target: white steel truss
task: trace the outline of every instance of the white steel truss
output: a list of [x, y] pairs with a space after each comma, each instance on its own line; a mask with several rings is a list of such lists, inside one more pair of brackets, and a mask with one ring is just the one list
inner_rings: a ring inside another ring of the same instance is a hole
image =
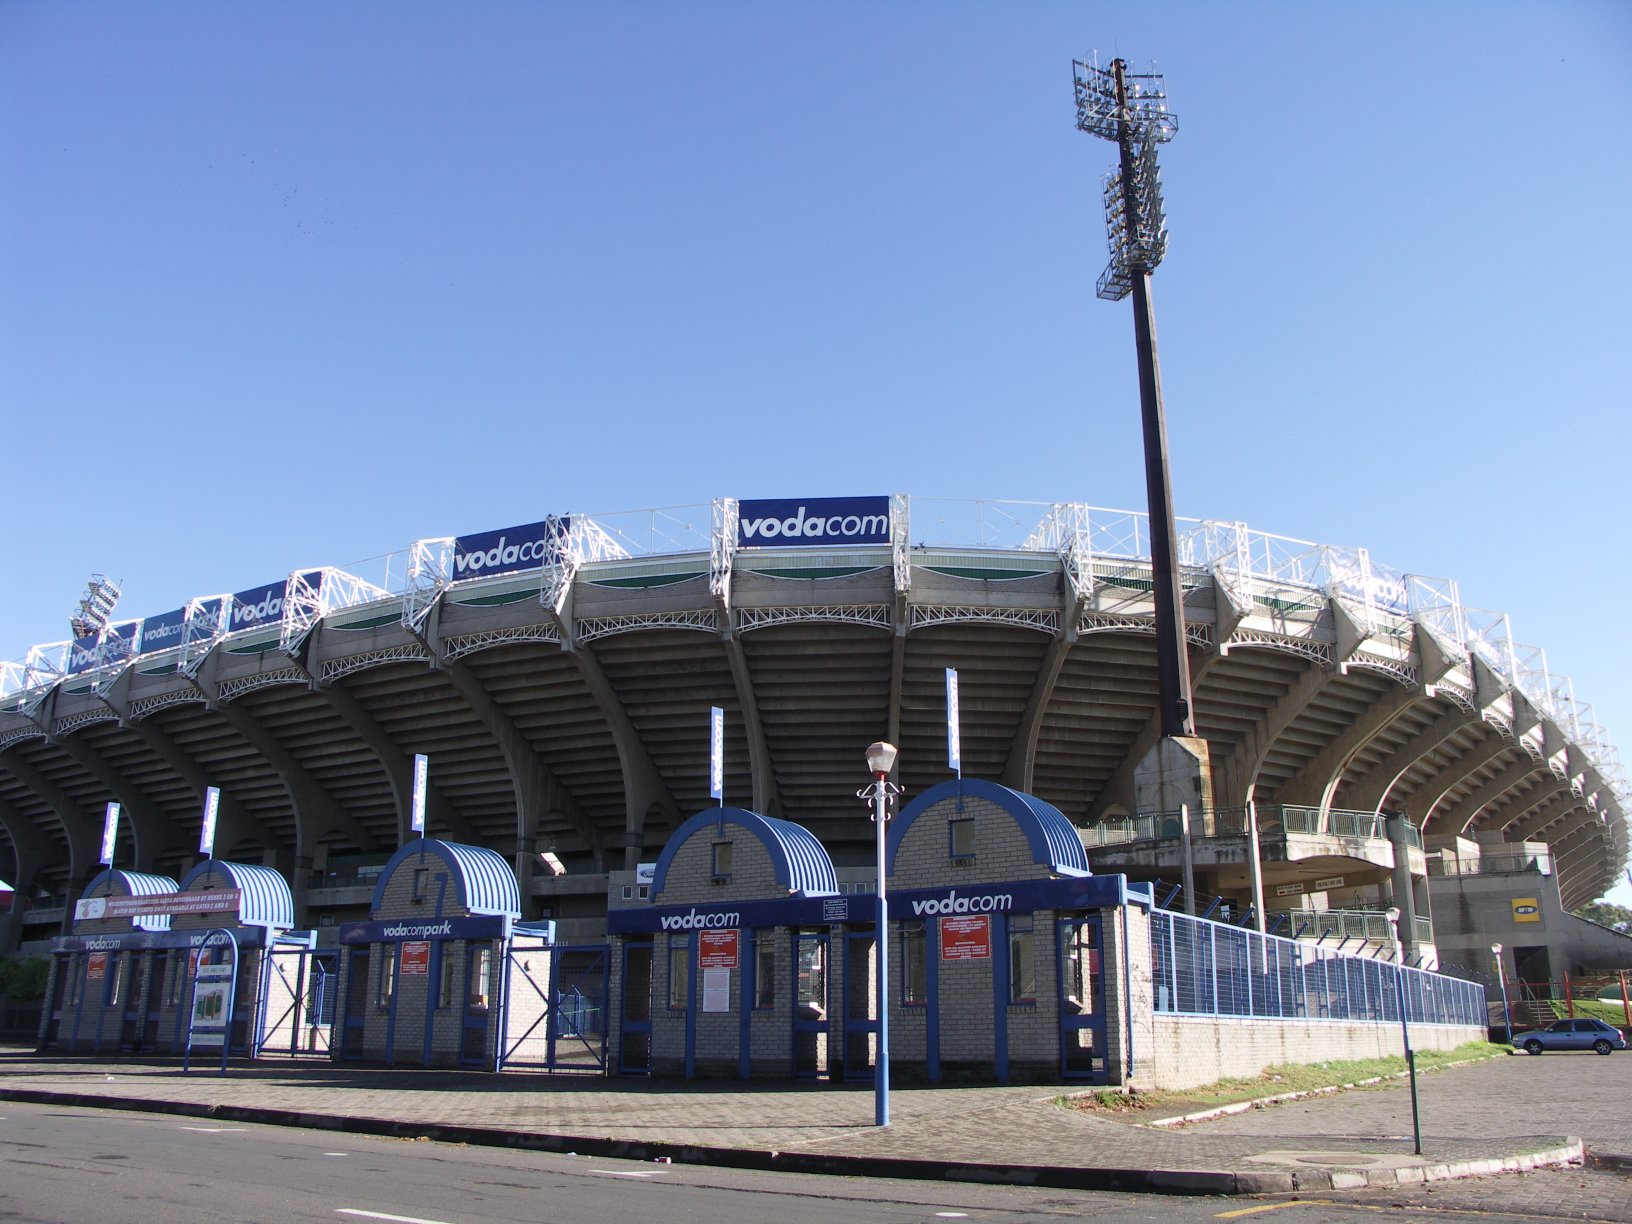
[[970, 622], [1009, 625], [1054, 636], [1059, 632], [1060, 612], [1053, 609], [1018, 609], [928, 604], [914, 604], [909, 606], [909, 629], [940, 624]]
[[561, 643], [561, 634], [554, 624], [537, 624], [449, 637], [442, 641], [442, 656], [448, 661], [453, 661], [470, 654], [505, 644], [531, 642], [557, 644]]
[[344, 571], [333, 567], [312, 571], [297, 571], [290, 574], [287, 581], [278, 649], [289, 655], [295, 654], [322, 617], [336, 610], [391, 599], [390, 592]]
[[413, 634], [422, 630], [432, 608], [451, 580], [455, 537], [441, 537], [416, 541], [411, 547], [402, 604], [402, 624]]
[[132, 721], [142, 719], [161, 709], [181, 704], [204, 704], [206, 699], [201, 692], [191, 688], [186, 688], [136, 699], [129, 704], [128, 716]]
[[327, 684], [352, 673], [396, 662], [428, 661], [430, 656], [427, 650], [417, 642], [410, 643], [337, 659], [324, 660], [320, 667], [320, 678], [322, 683]]
[[737, 610], [737, 632], [742, 633], [778, 625], [825, 622], [854, 624], [882, 628], [891, 628], [894, 620], [892, 609], [886, 605], [864, 604], [850, 604], [807, 607], [781, 607], [745, 608]]
[[291, 666], [247, 676], [230, 678], [221, 682], [217, 694], [217, 700], [221, 703], [227, 703], [252, 691], [267, 687], [288, 684], [308, 684], [310, 679], [307, 673], [299, 667]]
[[721, 631], [718, 614], [712, 609], [662, 612], [630, 616], [587, 618], [576, 622], [573, 627], [575, 641], [587, 642], [618, 634], [658, 629], [680, 629], [716, 634]]

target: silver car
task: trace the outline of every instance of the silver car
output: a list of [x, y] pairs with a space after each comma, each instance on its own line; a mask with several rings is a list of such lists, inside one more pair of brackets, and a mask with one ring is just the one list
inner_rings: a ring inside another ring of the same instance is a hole
[[1614, 1050], [1626, 1050], [1629, 1044], [1620, 1030], [1601, 1020], [1588, 1018], [1560, 1019], [1546, 1029], [1516, 1033], [1511, 1041], [1515, 1048], [1521, 1048], [1534, 1056], [1550, 1050], [1592, 1050], [1599, 1054], [1608, 1055]]

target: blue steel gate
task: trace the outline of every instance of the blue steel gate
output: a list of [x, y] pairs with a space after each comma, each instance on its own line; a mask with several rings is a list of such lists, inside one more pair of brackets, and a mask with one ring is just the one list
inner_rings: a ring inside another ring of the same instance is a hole
[[607, 1026], [610, 969], [608, 945], [563, 945], [538, 948], [511, 947], [506, 956], [506, 1030], [501, 1036], [500, 1068], [580, 1072], [602, 1074], [607, 1070], [608, 1031]]

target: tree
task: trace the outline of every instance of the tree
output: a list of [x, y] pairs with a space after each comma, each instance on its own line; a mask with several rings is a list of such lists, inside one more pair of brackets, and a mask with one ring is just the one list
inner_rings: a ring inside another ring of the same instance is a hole
[[5, 998], [13, 1002], [29, 1002], [41, 999], [44, 995], [49, 965], [48, 959], [40, 956], [0, 956], [0, 998]]
[[1587, 903], [1572, 912], [1577, 916], [1628, 934], [1632, 936], [1632, 909], [1600, 900]]

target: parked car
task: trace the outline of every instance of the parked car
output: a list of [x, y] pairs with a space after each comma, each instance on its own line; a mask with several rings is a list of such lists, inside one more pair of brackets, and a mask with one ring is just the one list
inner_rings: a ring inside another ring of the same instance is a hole
[[1545, 1029], [1515, 1033], [1512, 1039], [1512, 1045], [1536, 1056], [1548, 1050], [1592, 1050], [1605, 1056], [1615, 1050], [1627, 1050], [1628, 1042], [1619, 1029], [1601, 1020], [1586, 1018], [1560, 1019]]

